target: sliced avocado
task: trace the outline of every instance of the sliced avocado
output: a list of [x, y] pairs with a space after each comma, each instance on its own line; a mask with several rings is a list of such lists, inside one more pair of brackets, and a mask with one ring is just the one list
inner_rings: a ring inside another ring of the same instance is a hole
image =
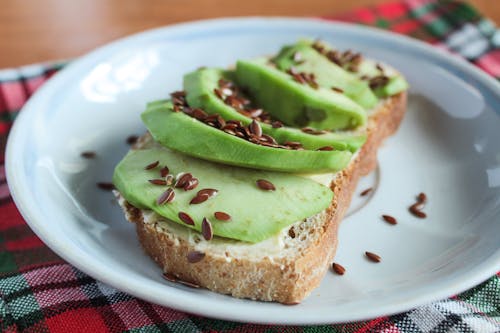
[[155, 140], [166, 147], [203, 159], [227, 164], [259, 169], [289, 172], [324, 172], [341, 170], [348, 164], [352, 155], [349, 151], [343, 151], [337, 150], [329, 151], [291, 150], [267, 147], [255, 144], [205, 124], [181, 112], [173, 112], [171, 103], [166, 103], [162, 105], [155, 105], [148, 107], [141, 117], [146, 126]]
[[[184, 89], [186, 93], [186, 99], [189, 105], [194, 108], [201, 108], [210, 114], [219, 114], [226, 120], [240, 120], [242, 124], [247, 125], [251, 123], [252, 119], [240, 113], [232, 107], [224, 103], [213, 91], [219, 88], [218, 83], [220, 79], [230, 80], [234, 80], [234, 72], [225, 71], [214, 68], [203, 68], [190, 73], [184, 76]], [[273, 128], [270, 124], [260, 122], [263, 132], [272, 136], [280, 143], [288, 141], [294, 141], [302, 143], [304, 149], [314, 150], [326, 146], [331, 146], [338, 150], [343, 150], [347, 149], [353, 152], [357, 150], [363, 145], [366, 140], [366, 136], [362, 134], [338, 133], [333, 133], [329, 132], [321, 135], [313, 135], [302, 132], [301, 130], [288, 127]]]
[[296, 82], [291, 76], [268, 64], [268, 60], [263, 58], [247, 61], [241, 60], [237, 62], [236, 75], [238, 84], [249, 91], [256, 103], [276, 118], [289, 126], [303, 127], [307, 126], [319, 129], [333, 130], [354, 128], [366, 123], [367, 116], [365, 110], [359, 105], [341, 93], [321, 87], [314, 89], [308, 85]]
[[298, 72], [310, 73], [314, 74], [315, 79], [319, 86], [327, 89], [336, 88], [343, 90], [344, 94], [366, 109], [372, 109], [378, 102], [378, 98], [371, 90], [367, 83], [338, 65], [332, 62], [313, 48], [310, 43], [302, 41], [292, 46], [288, 46], [283, 48], [273, 61], [280, 70], [285, 71], [293, 68]]
[[[370, 80], [380, 76], [386, 76], [388, 80], [383, 86], [376, 85], [376, 88], [371, 89], [377, 97], [382, 98], [388, 97], [399, 93], [408, 89], [408, 83], [402, 75], [392, 69], [384, 70], [384, 65], [381, 65], [374, 61], [369, 59], [359, 58], [362, 60], [355, 66], [356, 71], [351, 70], [349, 63], [341, 67], [352, 75], [356, 76], [362, 80], [367, 82], [370, 87]], [[310, 45], [315, 51], [319, 48], [313, 48], [315, 44], [319, 46], [322, 51], [323, 58], [329, 60], [325, 55], [334, 49], [329, 45], [323, 42], [316, 44], [318, 42], [312, 42], [308, 40], [302, 40], [297, 43], [297, 45]], [[287, 59], [283, 58], [280, 62], [284, 62], [284, 66], [294, 62], [292, 58]]]
[[[211, 221], [214, 235], [255, 243], [275, 235], [284, 228], [296, 222], [320, 212], [328, 207], [333, 196], [332, 191], [327, 187], [305, 178], [289, 174], [261, 171], [222, 165], [204, 161], [181, 154], [162, 147], [130, 151], [116, 167], [113, 177], [113, 183], [127, 201], [138, 208], [149, 209], [170, 220], [199, 231], [204, 216]], [[157, 199], [168, 187], [150, 184], [148, 180], [158, 178], [159, 169], [144, 170], [145, 164], [159, 160], [159, 166], [167, 166], [173, 175], [183, 172], [189, 172], [200, 181], [198, 187], [190, 191], [175, 189], [175, 198], [172, 202], [161, 205], [156, 204]], [[200, 204], [190, 205], [190, 200], [196, 195], [197, 191], [206, 188], [213, 188], [219, 190], [217, 195]], [[275, 191], [263, 191], [256, 186], [256, 180], [265, 179], [275, 186]], [[184, 224], [178, 217], [179, 212], [186, 212], [196, 222], [194, 226]], [[230, 222], [219, 221], [212, 217], [216, 211], [226, 212], [232, 217]]]

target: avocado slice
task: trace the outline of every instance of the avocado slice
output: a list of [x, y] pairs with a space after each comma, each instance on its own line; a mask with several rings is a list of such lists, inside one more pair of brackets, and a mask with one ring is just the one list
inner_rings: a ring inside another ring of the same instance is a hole
[[342, 151], [338, 150], [330, 151], [293, 150], [275, 148], [258, 145], [210, 126], [181, 112], [172, 112], [172, 104], [168, 102], [163, 104], [156, 104], [148, 107], [141, 117], [154, 139], [161, 144], [174, 150], [203, 159], [227, 164], [259, 169], [289, 172], [329, 172], [341, 170], [348, 164], [352, 155], [349, 151]]
[[292, 68], [299, 72], [311, 73], [315, 75], [315, 79], [319, 86], [329, 89], [336, 88], [343, 90], [344, 94], [366, 109], [371, 109], [378, 103], [378, 99], [372, 91], [367, 83], [338, 65], [332, 62], [313, 48], [309, 42], [300, 41], [294, 45], [284, 47], [273, 60], [273, 61], [280, 70], [286, 71]]
[[[210, 114], [219, 114], [226, 120], [239, 120], [245, 125], [252, 123], [252, 118], [246, 116], [240, 113], [234, 108], [226, 103], [214, 93], [214, 89], [219, 89], [219, 80], [224, 79], [224, 80], [233, 81], [235, 76], [234, 72], [213, 68], [203, 68], [184, 75], [184, 89], [186, 93], [186, 99], [189, 105], [193, 108], [201, 108]], [[269, 124], [263, 122], [259, 122], [264, 133], [272, 136], [280, 143], [291, 141], [301, 142], [305, 149], [315, 150], [321, 147], [331, 146], [338, 150], [343, 150], [347, 149], [353, 152], [357, 150], [363, 145], [366, 140], [365, 134], [337, 133], [328, 132], [324, 134], [317, 135], [313, 135], [305, 133], [299, 129], [287, 127], [274, 128]]]
[[[301, 40], [296, 45], [307, 45], [314, 49], [318, 54], [322, 55], [324, 59], [329, 61], [338, 67], [342, 68], [367, 83], [376, 96], [380, 98], [385, 98], [407, 90], [409, 87], [408, 83], [402, 75], [392, 69], [385, 71], [383, 66], [372, 60], [363, 58], [358, 54], [357, 60], [355, 66], [351, 66], [356, 55], [349, 51], [342, 53], [335, 50], [329, 45], [323, 42], [312, 42], [308, 40]], [[284, 58], [280, 60], [286, 65], [294, 61], [294, 54], [292, 58], [285, 60]], [[333, 60], [328, 56], [330, 52], [334, 52], [336, 60]], [[378, 84], [374, 84], [373, 79], [378, 80]], [[286, 52], [287, 48], [291, 48], [290, 46], [285, 48], [282, 52]], [[380, 79], [384, 77], [381, 84]]]
[[276, 118], [289, 126], [303, 127], [307, 126], [319, 129], [333, 130], [354, 128], [365, 124], [367, 119], [366, 111], [359, 105], [343, 94], [332, 90], [320, 87], [315, 89], [305, 84], [298, 83], [289, 75], [270, 65], [265, 57], [252, 60], [241, 60], [237, 62], [236, 75], [238, 84], [249, 91], [250, 96], [254, 98], [256, 103]]
[[[333, 197], [332, 191], [327, 187], [305, 178], [290, 174], [261, 171], [222, 165], [201, 160], [160, 147], [155, 147], [148, 149], [130, 151], [116, 167], [113, 176], [113, 183], [127, 201], [140, 209], [150, 209], [170, 220], [199, 231], [204, 217], [210, 220], [215, 235], [253, 243], [261, 241], [274, 235], [289, 225], [322, 211], [328, 207]], [[145, 165], [152, 161], [159, 161], [160, 166], [167, 166], [173, 175], [183, 172], [189, 172], [200, 181], [198, 187], [190, 192], [175, 188], [175, 200], [158, 206], [156, 200], [168, 187], [150, 184], [148, 180], [158, 178], [159, 168], [144, 170]], [[210, 188], [219, 190], [217, 195], [200, 204], [190, 205], [189, 203], [199, 189]], [[256, 185], [258, 179], [264, 179], [272, 183], [276, 189], [270, 192], [259, 189]], [[178, 212], [185, 212], [194, 220], [195, 226], [184, 224], [178, 217]], [[230, 222], [219, 221], [212, 217], [218, 211], [227, 213], [232, 217]]]

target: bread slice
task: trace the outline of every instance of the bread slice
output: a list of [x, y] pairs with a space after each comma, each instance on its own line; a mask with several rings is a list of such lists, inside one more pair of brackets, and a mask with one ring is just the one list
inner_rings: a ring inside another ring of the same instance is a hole
[[[118, 200], [128, 220], [136, 225], [137, 234], [144, 250], [166, 273], [179, 279], [224, 294], [229, 294], [235, 297], [266, 301], [274, 301], [286, 304], [296, 304], [305, 298], [321, 281], [334, 257], [338, 241], [337, 236], [338, 227], [349, 205], [359, 178], [371, 172], [376, 166], [376, 153], [383, 140], [397, 130], [405, 112], [407, 96], [404, 92], [381, 101], [377, 108], [371, 111], [366, 129], [367, 141], [345, 169], [330, 176], [330, 186], [335, 195], [330, 207], [324, 211], [302, 221], [297, 222], [270, 239], [254, 244], [218, 237], [206, 242], [198, 232], [167, 220], [150, 211], [138, 209], [126, 201], [116, 192]], [[139, 140], [134, 149], [148, 148], [156, 144], [148, 134]], [[204, 259], [196, 263], [188, 263], [187, 256], [190, 251], [199, 251], [205, 253]]]

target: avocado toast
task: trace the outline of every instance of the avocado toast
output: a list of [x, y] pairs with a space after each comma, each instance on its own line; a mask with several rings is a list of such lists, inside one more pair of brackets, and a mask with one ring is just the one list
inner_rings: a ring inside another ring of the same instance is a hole
[[[235, 70], [203, 68], [184, 76], [184, 91], [171, 93], [171, 99], [149, 103], [141, 118], [150, 132], [140, 139], [115, 169], [113, 181], [117, 189], [115, 193], [129, 221], [135, 223], [140, 242], [147, 253], [161, 266], [167, 279], [237, 297], [291, 304], [300, 302], [319, 284], [334, 256], [337, 244], [337, 228], [348, 207], [359, 177], [368, 173], [376, 167], [376, 151], [382, 141], [396, 130], [405, 112], [407, 83], [400, 74], [349, 51], [339, 52], [320, 42], [301, 41], [293, 45], [286, 46], [272, 59], [238, 60]], [[333, 79], [323, 73], [332, 73]]]

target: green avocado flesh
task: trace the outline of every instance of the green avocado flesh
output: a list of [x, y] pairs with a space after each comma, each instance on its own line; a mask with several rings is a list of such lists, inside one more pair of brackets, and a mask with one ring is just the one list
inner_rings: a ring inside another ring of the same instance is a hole
[[[188, 74], [184, 76], [184, 87], [188, 104], [193, 108], [201, 108], [209, 114], [218, 114], [226, 120], [240, 120], [244, 126], [250, 124], [252, 119], [240, 113], [232, 107], [226, 104], [214, 93], [214, 89], [219, 88], [218, 83], [220, 79], [230, 80], [234, 80], [234, 72], [225, 71], [213, 68], [203, 68]], [[302, 143], [304, 149], [314, 150], [326, 146], [331, 146], [338, 150], [349, 150], [353, 152], [357, 150], [363, 145], [366, 140], [366, 135], [343, 133], [333, 133], [331, 132], [319, 135], [312, 135], [303, 132], [299, 129], [287, 127], [274, 128], [268, 124], [260, 122], [263, 132], [274, 137], [281, 144], [287, 141], [294, 141]]]
[[365, 110], [359, 105], [343, 94], [321, 87], [314, 89], [308, 85], [298, 83], [289, 75], [271, 66], [265, 57], [253, 60], [241, 60], [237, 62], [236, 70], [237, 84], [248, 90], [249, 94], [260, 107], [262, 107], [274, 117], [290, 126], [303, 127], [307, 126], [319, 129], [333, 130], [354, 128], [366, 124], [367, 116]]
[[[329, 206], [333, 196], [332, 191], [327, 187], [305, 178], [289, 174], [262, 171], [226, 166], [204, 161], [181, 154], [162, 147], [130, 151], [116, 167], [113, 177], [113, 183], [127, 201], [140, 209], [149, 209], [170, 220], [199, 231], [204, 216], [211, 221], [214, 235], [255, 243], [275, 235], [284, 228], [324, 210]], [[153, 185], [147, 180], [159, 178], [159, 169], [167, 165], [173, 175], [183, 172], [189, 172], [200, 181], [198, 187], [190, 191], [175, 189], [175, 201], [161, 205], [156, 204], [157, 198], [166, 190], [166, 186]], [[190, 200], [196, 195], [197, 191], [206, 188], [218, 189], [218, 194], [202, 203], [190, 205]], [[255, 185], [258, 179], [269, 180], [277, 190], [269, 192], [260, 189]], [[184, 224], [178, 217], [178, 212], [185, 212], [194, 220], [195, 226]], [[231, 221], [219, 221], [214, 218], [214, 213], [218, 211], [225, 212], [231, 216]], [[159, 167], [149, 170], [144, 169], [146, 164], [159, 160]]]
[[141, 116], [143, 121], [155, 140], [162, 145], [177, 151], [196, 157], [225, 164], [265, 170], [271, 170], [287, 172], [333, 172], [343, 169], [349, 162], [352, 155], [349, 151], [336, 150], [332, 151], [290, 150], [260, 146], [207, 125], [181, 112], [173, 112], [171, 103], [149, 104], [145, 112]]
[[[342, 89], [345, 95], [366, 109], [370, 109], [376, 106], [378, 99], [371, 90], [367, 82], [360, 79], [355, 75], [334, 63], [314, 49], [309, 43], [303, 42], [298, 42], [297, 44], [283, 48], [273, 61], [280, 70], [285, 71], [293, 67], [298, 72], [302, 72], [310, 74], [314, 74], [316, 81], [320, 87], [330, 89], [334, 87]], [[294, 56], [298, 53], [299, 61], [294, 61]]]

